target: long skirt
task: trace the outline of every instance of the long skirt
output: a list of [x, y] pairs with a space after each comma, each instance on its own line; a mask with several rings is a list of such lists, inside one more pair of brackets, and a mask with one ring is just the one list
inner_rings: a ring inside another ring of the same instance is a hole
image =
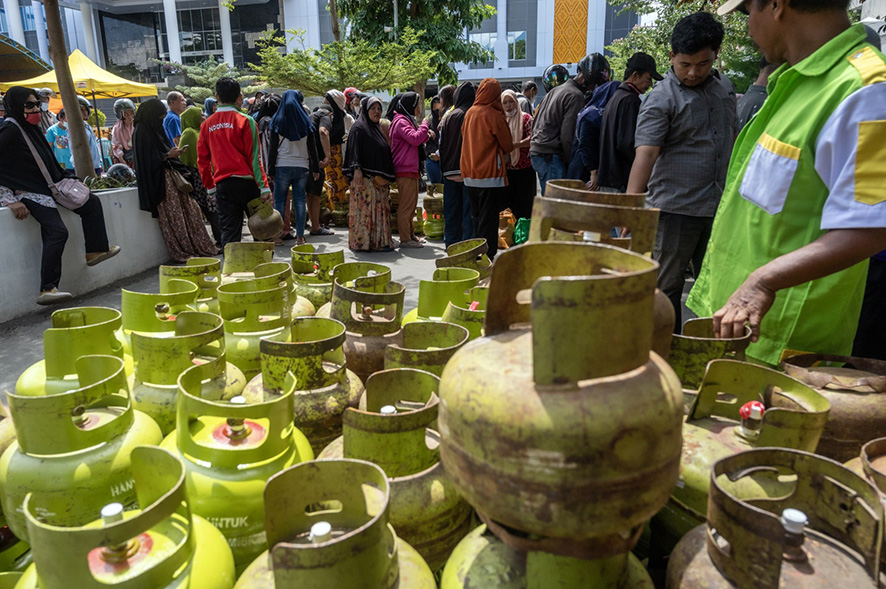
[[214, 244], [207, 231], [203, 222], [201, 212], [197, 202], [188, 195], [181, 193], [176, 187], [171, 177], [171, 173], [166, 171], [166, 197], [158, 206], [158, 219], [162, 236], [172, 259], [178, 262], [184, 262], [191, 257], [210, 256], [218, 254], [219, 250]]
[[380, 250], [392, 247], [392, 241], [390, 223], [390, 209], [389, 190], [388, 186], [377, 187], [371, 178], [364, 178], [363, 183], [355, 189], [352, 188], [349, 212], [349, 247], [354, 250], [370, 251], [375, 250]]
[[349, 183], [347, 178], [342, 171], [343, 159], [343, 145], [332, 145], [330, 161], [329, 165], [325, 168], [326, 174], [326, 187], [333, 207], [338, 208], [339, 203], [347, 203], [347, 192]]

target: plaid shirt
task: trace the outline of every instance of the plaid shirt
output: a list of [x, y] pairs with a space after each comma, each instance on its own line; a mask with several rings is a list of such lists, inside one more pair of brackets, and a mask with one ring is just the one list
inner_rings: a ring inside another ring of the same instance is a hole
[[732, 84], [725, 76], [713, 69], [707, 81], [696, 87], [686, 87], [679, 81], [671, 67], [663, 80], [656, 85], [643, 102], [638, 117], [635, 146], [661, 146], [661, 153], [653, 169], [649, 184], [648, 206], [659, 208], [665, 212], [701, 217], [714, 217], [725, 184], [734, 138], [737, 132], [736, 95]]

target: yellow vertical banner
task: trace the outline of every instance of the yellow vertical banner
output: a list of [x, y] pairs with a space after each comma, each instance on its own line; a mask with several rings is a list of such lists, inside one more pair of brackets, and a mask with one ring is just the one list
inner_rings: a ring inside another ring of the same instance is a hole
[[554, 17], [553, 63], [578, 63], [585, 55], [587, 44], [588, 10], [588, 0], [555, 0]]

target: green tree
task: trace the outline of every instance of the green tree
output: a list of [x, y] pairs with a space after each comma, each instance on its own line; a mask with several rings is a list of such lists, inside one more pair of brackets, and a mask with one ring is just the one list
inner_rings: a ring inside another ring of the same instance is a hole
[[[699, 10], [715, 12], [723, 0], [693, 0], [680, 4], [674, 0], [611, 0], [612, 5], [642, 15], [657, 12], [657, 18], [652, 26], [636, 26], [626, 37], [616, 40], [606, 48], [614, 54], [609, 59], [614, 78], [620, 79], [623, 74], [627, 60], [634, 52], [643, 51], [653, 56], [662, 74], [669, 66], [670, 39], [673, 28], [680, 19]], [[719, 17], [724, 26], [725, 35], [716, 67], [728, 76], [739, 93], [744, 93], [758, 74], [760, 53], [747, 34], [747, 17], [736, 12], [724, 17]]]
[[[459, 77], [452, 63], [488, 62], [494, 59], [493, 53], [480, 44], [466, 38], [464, 30], [479, 27], [483, 21], [493, 17], [496, 11], [482, 0], [400, 0], [398, 18], [400, 29], [388, 34], [384, 29], [394, 24], [394, 8], [391, 0], [336, 0], [339, 14], [347, 20], [351, 38], [378, 44], [396, 35], [404, 36], [405, 24], [416, 29], [425, 31], [417, 43], [417, 50], [435, 52], [432, 59], [433, 75], [441, 84], [457, 83]], [[424, 90], [424, 79], [419, 88]]]
[[186, 75], [191, 85], [179, 85], [174, 88], [199, 103], [215, 95], [215, 84], [221, 77], [231, 77], [240, 82], [244, 95], [253, 93], [264, 88], [264, 85], [256, 84], [257, 75], [243, 72], [224, 62], [218, 63], [213, 56], [205, 60], [192, 65], [185, 65], [175, 62], [154, 59], [153, 61], [161, 65], [165, 69], [174, 73], [182, 72]]
[[286, 44], [284, 38], [272, 31], [266, 32], [258, 42], [260, 63], [249, 65], [257, 72], [258, 78], [272, 87], [299, 89], [305, 95], [323, 96], [330, 88], [342, 89], [350, 86], [365, 90], [387, 90], [409, 86], [427, 78], [435, 70], [431, 64], [436, 57], [436, 52], [420, 49], [419, 44], [423, 34], [406, 27], [397, 42], [389, 40], [376, 44], [359, 38], [325, 44], [318, 50], [305, 47], [303, 30], [293, 30], [286, 32], [298, 48], [283, 54], [281, 50]]

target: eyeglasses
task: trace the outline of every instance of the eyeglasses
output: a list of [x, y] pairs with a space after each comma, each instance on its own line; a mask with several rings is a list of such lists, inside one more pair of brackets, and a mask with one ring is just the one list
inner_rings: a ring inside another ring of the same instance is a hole
[[39, 108], [41, 103], [40, 101], [26, 101], [24, 104], [24, 108], [28, 109]]

